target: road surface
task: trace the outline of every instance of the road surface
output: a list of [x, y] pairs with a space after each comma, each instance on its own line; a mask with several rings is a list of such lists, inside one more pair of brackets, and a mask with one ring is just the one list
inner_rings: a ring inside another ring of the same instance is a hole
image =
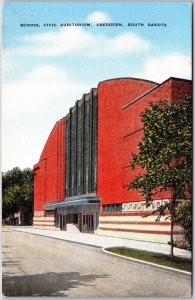
[[100, 248], [88, 246], [27, 233], [14, 231], [4, 228], [2, 237], [3, 251], [3, 294], [6, 296], [57, 296], [80, 297], [114, 297], [158, 296], [164, 297], [166, 296], [179, 297], [191, 296], [191, 278], [186, 275], [149, 266], [140, 264], [104, 254]]

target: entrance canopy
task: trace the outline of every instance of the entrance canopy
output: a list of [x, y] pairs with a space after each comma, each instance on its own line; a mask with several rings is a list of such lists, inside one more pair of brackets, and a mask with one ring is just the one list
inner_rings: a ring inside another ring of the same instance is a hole
[[77, 206], [93, 204], [99, 204], [100, 202], [100, 198], [94, 195], [84, 195], [80, 196], [67, 198], [63, 201], [49, 202], [45, 203], [44, 207], [46, 208], [44, 209], [52, 209], [64, 207]]

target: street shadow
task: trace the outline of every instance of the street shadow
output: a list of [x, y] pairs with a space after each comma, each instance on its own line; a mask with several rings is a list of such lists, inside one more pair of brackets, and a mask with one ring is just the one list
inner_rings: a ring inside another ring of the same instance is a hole
[[71, 289], [80, 286], [96, 286], [93, 283], [96, 279], [109, 277], [106, 275], [97, 275], [93, 274], [87, 275], [83, 275], [78, 272], [61, 272], [63, 273], [47, 272], [49, 273], [31, 275], [17, 276], [3, 276], [2, 285], [3, 296], [67, 296], [66, 292]]

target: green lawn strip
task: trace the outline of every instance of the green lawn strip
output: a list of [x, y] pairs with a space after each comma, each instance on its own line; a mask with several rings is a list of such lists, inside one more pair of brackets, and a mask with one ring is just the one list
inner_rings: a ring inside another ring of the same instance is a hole
[[107, 248], [106, 250], [113, 253], [128, 257], [134, 258], [140, 260], [149, 262], [165, 266], [190, 272], [192, 271], [192, 260], [178, 257], [174, 257], [174, 261], [171, 260], [170, 256], [162, 254], [151, 252], [140, 250], [126, 248], [122, 248], [114, 247], [112, 248]]

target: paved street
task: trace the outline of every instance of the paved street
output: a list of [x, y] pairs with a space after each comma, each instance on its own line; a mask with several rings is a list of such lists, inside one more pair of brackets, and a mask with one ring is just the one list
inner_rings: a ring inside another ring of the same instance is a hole
[[[92, 245], [105, 248], [112, 247], [124, 247], [138, 249], [143, 250], [147, 250], [153, 252], [166, 254], [170, 255], [170, 245], [162, 243], [143, 241], [128, 239], [121, 238], [117, 237], [103, 236], [95, 234], [72, 232], [58, 230], [38, 229], [31, 226], [9, 226], [10, 229], [23, 232], [31, 233], [44, 236], [52, 237], [63, 240], [75, 242], [88, 245]], [[175, 248], [174, 246], [174, 255], [185, 258], [191, 258], [191, 252], [183, 249]]]
[[124, 296], [132, 297], [139, 296], [170, 296], [174, 297], [179, 296], [190, 296], [191, 288], [191, 279], [189, 276], [171, 271], [159, 269], [154, 267], [140, 264], [104, 254], [101, 250], [101, 248], [78, 244], [62, 240], [55, 239], [27, 233], [14, 231], [4, 228], [2, 237], [3, 251], [3, 294], [6, 296], [48, 296], [91, 297], [109, 297], [113, 296], [117, 297]]

